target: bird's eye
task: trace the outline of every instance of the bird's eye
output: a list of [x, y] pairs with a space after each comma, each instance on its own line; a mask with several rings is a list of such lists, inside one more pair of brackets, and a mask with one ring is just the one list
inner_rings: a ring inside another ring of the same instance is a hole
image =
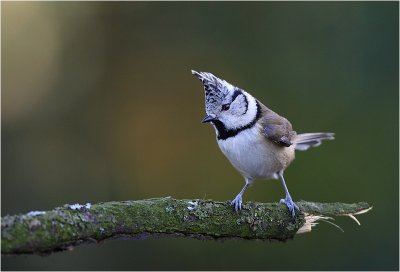
[[222, 111], [226, 111], [229, 110], [230, 106], [230, 104], [223, 104], [221, 108]]

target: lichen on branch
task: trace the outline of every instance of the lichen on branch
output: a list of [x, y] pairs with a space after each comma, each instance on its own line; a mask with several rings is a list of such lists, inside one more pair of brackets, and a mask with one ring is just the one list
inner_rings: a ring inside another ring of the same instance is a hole
[[267, 240], [273, 239], [282, 241], [292, 239], [296, 233], [308, 232], [315, 225], [315, 221], [324, 216], [347, 215], [352, 216], [370, 210], [369, 204], [365, 203], [348, 204], [342, 203], [318, 203], [301, 201], [297, 203], [302, 212], [297, 212], [293, 220], [286, 206], [278, 203], [258, 203], [250, 202], [244, 203], [242, 210], [237, 213], [231, 208], [229, 202], [221, 202], [199, 199], [190, 200], [186, 199], [179, 200], [167, 197], [134, 201], [109, 202], [94, 204], [78, 205], [65, 205], [49, 211], [34, 211], [21, 215], [3, 216], [1, 222], [2, 235], [1, 240], [1, 255], [31, 254], [46, 254], [67, 249], [86, 242], [97, 242], [110, 238], [117, 238], [121, 236], [135, 238], [145, 238], [150, 236], [167, 235], [205, 239], [228, 239], [233, 238]]

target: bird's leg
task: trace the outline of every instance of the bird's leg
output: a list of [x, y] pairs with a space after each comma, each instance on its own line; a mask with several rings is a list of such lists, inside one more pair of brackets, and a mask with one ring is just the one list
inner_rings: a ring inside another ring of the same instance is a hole
[[279, 177], [280, 178], [286, 194], [285, 199], [281, 199], [280, 202], [281, 204], [285, 204], [288, 208], [292, 216], [293, 219], [295, 215], [295, 209], [299, 210], [300, 211], [299, 207], [293, 202], [289, 192], [285, 183], [285, 181], [283, 176], [283, 172], [282, 170], [277, 173]]
[[246, 178], [245, 179], [246, 183], [242, 189], [239, 193], [235, 198], [235, 199], [231, 201], [231, 206], [233, 206], [234, 207], [236, 212], [237, 212], [241, 209], [242, 201], [242, 196], [245, 191], [249, 185], [253, 182], [253, 180]]

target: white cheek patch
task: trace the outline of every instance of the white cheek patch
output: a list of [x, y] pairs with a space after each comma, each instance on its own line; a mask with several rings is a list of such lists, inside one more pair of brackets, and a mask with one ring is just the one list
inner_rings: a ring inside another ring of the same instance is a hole
[[243, 92], [247, 99], [248, 105], [247, 111], [244, 115], [248, 123], [249, 123], [256, 117], [258, 110], [256, 99], [246, 92]]
[[248, 104], [244, 96], [245, 95], [240, 95], [231, 103], [230, 110], [231, 114], [236, 116], [239, 117], [244, 114], [246, 113]]
[[[243, 91], [243, 93], [246, 97], [247, 103], [247, 112], [245, 107], [246, 105], [245, 98], [241, 101], [238, 100], [238, 102], [241, 102], [240, 105], [235, 108], [233, 108], [236, 101], [231, 105], [232, 111], [227, 112], [222, 114], [220, 118], [224, 124], [227, 129], [235, 129], [246, 126], [252, 122], [255, 118], [257, 114], [257, 106], [255, 98], [246, 92]], [[234, 111], [237, 111], [238, 115], [235, 114]], [[245, 108], [241, 109], [241, 107], [242, 106]]]

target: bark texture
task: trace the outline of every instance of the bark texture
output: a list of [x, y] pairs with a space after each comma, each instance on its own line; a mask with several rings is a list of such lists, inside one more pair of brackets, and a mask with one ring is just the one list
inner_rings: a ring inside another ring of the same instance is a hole
[[[173, 235], [203, 239], [225, 239], [234, 238], [267, 240], [271, 239], [283, 241], [294, 237], [297, 232], [302, 233], [310, 230], [317, 218], [326, 218], [331, 216], [348, 215], [353, 218], [357, 214], [363, 213], [369, 210], [370, 206], [366, 203], [347, 204], [343, 203], [318, 203], [301, 201], [297, 202], [302, 212], [296, 212], [296, 217], [292, 219], [286, 206], [276, 203], [260, 203], [246, 202], [239, 213], [235, 213], [228, 202], [219, 202], [210, 200], [194, 199], [185, 199], [179, 200], [168, 197], [133, 201], [111, 202], [84, 205], [74, 204], [56, 208], [50, 211], [33, 211], [27, 214], [1, 217], [1, 249], [2, 255], [34, 254], [46, 254], [71, 248], [86, 242], [97, 242], [110, 238], [122, 238], [143, 239], [151, 236], [166, 235]], [[308, 223], [309, 230], [298, 231]]]

